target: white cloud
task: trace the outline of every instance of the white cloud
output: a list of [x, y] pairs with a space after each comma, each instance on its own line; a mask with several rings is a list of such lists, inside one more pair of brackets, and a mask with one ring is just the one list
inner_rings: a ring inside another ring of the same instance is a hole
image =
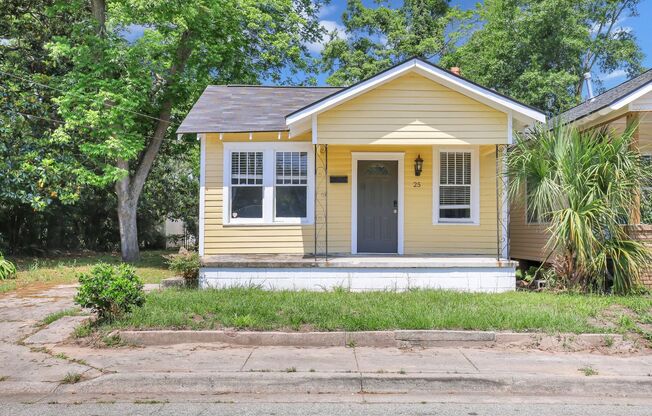
[[614, 70], [614, 71], [601, 77], [603, 81], [607, 81], [625, 77], [627, 74], [625, 70], [619, 69], [618, 70]]
[[309, 51], [315, 53], [320, 53], [323, 49], [325, 42], [329, 40], [331, 33], [335, 32], [336, 38], [342, 39], [346, 39], [346, 34], [344, 26], [337, 22], [332, 20], [321, 20], [320, 23], [321, 27], [325, 29], [327, 33], [324, 38], [321, 42], [312, 42], [307, 44]]

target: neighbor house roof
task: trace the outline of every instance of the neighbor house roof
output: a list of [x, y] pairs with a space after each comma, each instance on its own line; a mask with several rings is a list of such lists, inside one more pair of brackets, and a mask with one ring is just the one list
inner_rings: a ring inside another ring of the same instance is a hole
[[283, 131], [288, 130], [285, 120], [285, 115], [342, 89], [331, 87], [281, 87], [230, 85], [220, 85], [207, 87], [177, 130], [177, 134], [190, 133], [230, 132]]
[[571, 123], [578, 120], [596, 113], [606, 113], [617, 110], [628, 104], [648, 92], [652, 91], [652, 70], [648, 70], [640, 75], [614, 87], [595, 97], [586, 101], [579, 105], [563, 113], [551, 120], [551, 123], [561, 122], [564, 123]]

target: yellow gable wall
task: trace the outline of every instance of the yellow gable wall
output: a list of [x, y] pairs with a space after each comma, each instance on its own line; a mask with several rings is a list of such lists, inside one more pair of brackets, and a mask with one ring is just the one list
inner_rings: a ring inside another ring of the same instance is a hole
[[[351, 193], [352, 163], [351, 152], [405, 152], [405, 202], [404, 245], [406, 254], [434, 253], [439, 254], [473, 254], [494, 255], [496, 251], [496, 213], [495, 160], [494, 146], [479, 146], [480, 175], [480, 225], [432, 225], [433, 190], [432, 185], [432, 146], [332, 146], [328, 148], [329, 175], [347, 175], [349, 180], [347, 184], [328, 184], [329, 253], [351, 253]], [[204, 254], [275, 253], [304, 254], [314, 252], [313, 226], [289, 225], [246, 226], [222, 225], [223, 177], [223, 146], [216, 134], [206, 134], [205, 225]], [[420, 177], [414, 177], [413, 162], [419, 153], [424, 161], [424, 170]], [[323, 195], [323, 189], [317, 188], [318, 195]], [[230, 137], [226, 134], [222, 140], [229, 141]], [[420, 182], [420, 186], [415, 186], [415, 182]]]
[[319, 142], [327, 144], [404, 144], [405, 140], [418, 141], [424, 144], [503, 144], [507, 142], [507, 115], [415, 73], [409, 73], [321, 114], [317, 118]]

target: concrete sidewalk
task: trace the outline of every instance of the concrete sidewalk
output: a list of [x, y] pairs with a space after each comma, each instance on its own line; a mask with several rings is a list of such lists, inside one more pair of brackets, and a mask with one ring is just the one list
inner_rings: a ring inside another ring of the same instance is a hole
[[622, 404], [652, 404], [652, 355], [604, 355], [592, 353], [567, 353], [495, 348], [456, 348], [450, 347], [402, 349], [391, 347], [298, 347], [278, 346], [256, 347], [208, 343], [194, 343], [140, 347], [96, 348], [49, 341], [59, 338], [62, 328], [75, 320], [64, 320], [39, 334], [39, 321], [48, 314], [72, 306], [73, 286], [58, 286], [36, 293], [4, 295], [0, 300], [0, 403], [96, 403], [102, 401], [121, 401], [133, 403], [160, 402], [281, 400], [286, 401], [376, 402], [383, 401], [413, 403], [456, 398], [483, 397], [501, 403], [516, 397], [527, 397], [519, 400], [559, 403], [593, 402], [598, 396], [602, 402]]
[[[588, 396], [617, 399], [628, 398], [652, 402], [652, 356], [610, 356], [590, 354], [504, 351], [487, 349], [439, 348], [406, 350], [393, 348], [337, 347], [324, 348], [268, 347], [247, 348], [208, 344], [184, 344], [164, 347], [95, 349], [72, 346], [51, 346], [51, 353], [90, 367], [78, 384], [51, 385], [45, 390], [34, 390], [32, 397], [42, 401], [64, 402], [71, 399], [101, 400], [107, 397], [128, 397], [134, 400], [164, 400], [205, 396], [270, 394], [285, 395], [342, 395], [364, 399], [370, 395], [398, 395], [413, 394], [428, 395], [467, 394], [537, 396]], [[5, 383], [8, 392], [20, 393], [20, 385], [12, 388]]]

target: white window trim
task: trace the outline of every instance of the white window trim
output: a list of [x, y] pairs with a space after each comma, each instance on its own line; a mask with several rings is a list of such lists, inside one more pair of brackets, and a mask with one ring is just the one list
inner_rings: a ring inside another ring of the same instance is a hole
[[404, 160], [405, 152], [351, 152], [352, 160], [351, 211], [351, 254], [358, 254], [357, 245], [357, 219], [358, 169], [358, 161], [363, 160], [386, 160], [398, 162], [398, 188], [397, 239], [397, 254], [401, 255], [404, 254]]
[[[311, 144], [307, 142], [282, 143], [274, 142], [229, 142], [223, 144], [224, 148], [223, 171], [223, 226], [260, 225], [286, 225], [290, 224], [309, 225], [314, 223], [314, 155]], [[231, 153], [240, 151], [255, 152], [263, 152], [263, 217], [259, 219], [245, 218], [231, 218]], [[288, 151], [307, 152], [308, 162], [307, 194], [306, 209], [307, 216], [303, 218], [275, 218], [275, 152], [290, 152]]]
[[[433, 176], [433, 225], [442, 226], [476, 226], [480, 225], [479, 215], [480, 211], [480, 196], [479, 187], [480, 183], [479, 150], [479, 146], [433, 146], [433, 164], [432, 168]], [[440, 186], [440, 152], [471, 152], [471, 213], [470, 220], [446, 219], [444, 220], [439, 218], [439, 214], [440, 206], [439, 202]]]

